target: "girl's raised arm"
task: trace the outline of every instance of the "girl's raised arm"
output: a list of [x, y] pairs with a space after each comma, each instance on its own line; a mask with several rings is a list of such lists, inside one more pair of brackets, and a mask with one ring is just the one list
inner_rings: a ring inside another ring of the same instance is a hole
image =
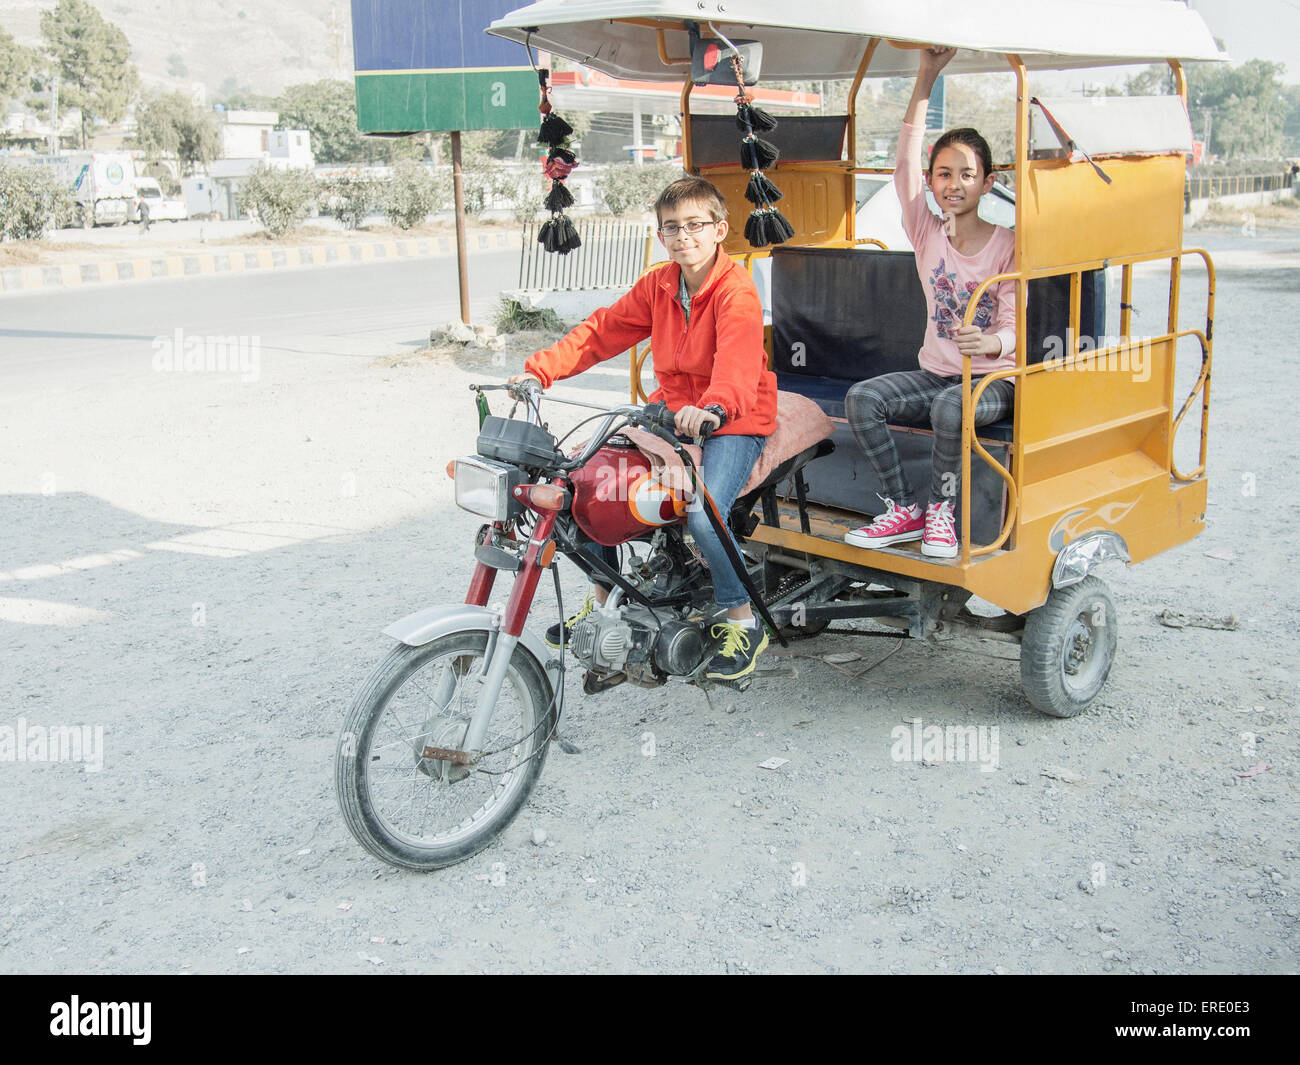
[[944, 48], [931, 46], [921, 50], [919, 71], [904, 119], [910, 125], [924, 127], [930, 95], [941, 71], [956, 54], [956, 48]]
[[928, 47], [920, 51], [920, 68], [900, 133], [894, 176], [894, 183], [901, 204], [903, 228], [910, 241], [916, 246], [923, 228], [932, 221], [936, 224], [925, 203], [925, 183], [920, 163], [926, 116], [930, 95], [940, 72], [955, 54], [956, 49]]

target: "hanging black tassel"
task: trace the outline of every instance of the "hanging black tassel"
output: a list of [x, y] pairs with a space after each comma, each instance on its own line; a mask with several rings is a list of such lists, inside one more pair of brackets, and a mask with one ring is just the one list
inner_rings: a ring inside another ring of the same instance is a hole
[[564, 142], [573, 132], [572, 126], [559, 116], [552, 112], [543, 117], [537, 139], [538, 143], [547, 146], [555, 146]]
[[747, 170], [765, 170], [774, 164], [780, 156], [777, 148], [769, 142], [757, 137], [747, 137], [741, 141], [741, 165]]
[[750, 178], [744, 194], [746, 199], [757, 206], [768, 204], [780, 199], [783, 195], [780, 189], [776, 186], [759, 170], [755, 170]]
[[789, 222], [780, 211], [775, 208], [769, 208], [769, 214], [767, 220], [767, 231], [771, 244], [781, 244], [795, 237], [795, 231]]
[[582, 245], [574, 223], [562, 213], [576, 201], [564, 182], [572, 169], [578, 165], [575, 154], [567, 148], [567, 141], [574, 131], [571, 125], [555, 113], [549, 99], [549, 71], [544, 68], [538, 70], [538, 76], [541, 98], [538, 109], [542, 117], [536, 142], [549, 148], [543, 168], [544, 175], [551, 180], [551, 185], [543, 204], [552, 216], [540, 227], [537, 238], [547, 252], [566, 254]]
[[557, 180], [552, 183], [551, 189], [544, 200], [544, 206], [547, 211], [554, 213], [563, 211], [574, 203], [574, 197], [562, 181]]
[[560, 250], [561, 255], [581, 247], [582, 242], [572, 221], [565, 216], [561, 216], [563, 245]]
[[737, 127], [743, 132], [766, 132], [776, 129], [778, 124], [776, 119], [769, 113], [748, 103], [741, 103], [738, 108], [737, 121]]
[[782, 197], [782, 191], [762, 172], [778, 160], [779, 152], [775, 145], [756, 136], [756, 131], [766, 132], [776, 128], [776, 120], [768, 113], [752, 105], [752, 99], [745, 91], [740, 61], [734, 56], [731, 60], [739, 91], [735, 99], [737, 106], [737, 125], [743, 135], [741, 143], [741, 165], [751, 173], [744, 195], [755, 207], [746, 221], [743, 234], [752, 247], [759, 248], [788, 241], [795, 236], [795, 231], [783, 214], [771, 205]]
[[539, 243], [543, 245], [545, 251], [553, 253], [556, 249], [556, 245], [555, 241], [557, 224], [557, 218], [552, 218], [544, 223], [539, 230], [537, 239]]
[[547, 252], [566, 254], [582, 245], [576, 229], [571, 220], [561, 214], [557, 214], [542, 225], [538, 235], [538, 240]]

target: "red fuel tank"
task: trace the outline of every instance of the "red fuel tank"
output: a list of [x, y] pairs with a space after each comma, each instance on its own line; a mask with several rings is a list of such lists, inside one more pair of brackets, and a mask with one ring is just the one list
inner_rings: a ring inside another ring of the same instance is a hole
[[596, 543], [611, 546], [625, 542], [655, 528], [686, 521], [687, 504], [682, 493], [663, 484], [653, 472], [650, 462], [634, 445], [620, 437], [613, 437], [580, 469], [570, 475], [574, 496], [572, 510], [579, 527]]

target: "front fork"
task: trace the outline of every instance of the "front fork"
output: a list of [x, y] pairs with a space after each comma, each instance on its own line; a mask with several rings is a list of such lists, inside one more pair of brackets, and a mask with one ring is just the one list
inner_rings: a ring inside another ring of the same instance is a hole
[[[470, 752], [480, 750], [515, 647], [524, 628], [542, 572], [551, 563], [555, 552], [551, 536], [559, 511], [540, 511], [507, 602], [496, 629], [489, 634], [482, 685], [461, 749]], [[477, 561], [466, 600], [468, 605], [485, 606], [495, 578], [496, 570]], [[443, 704], [452, 695], [450, 690], [435, 694]], [[443, 678], [443, 683], [455, 687], [455, 675]]]

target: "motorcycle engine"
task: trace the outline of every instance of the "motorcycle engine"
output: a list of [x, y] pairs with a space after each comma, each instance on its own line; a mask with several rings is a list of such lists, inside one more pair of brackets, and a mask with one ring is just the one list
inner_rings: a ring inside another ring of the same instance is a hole
[[662, 625], [650, 611], [636, 604], [622, 604], [612, 614], [598, 608], [574, 625], [570, 639], [569, 649], [586, 669], [607, 675], [623, 671], [632, 682], [648, 686], [664, 684], [668, 676], [687, 676], [697, 668], [708, 645], [704, 625], [672, 618]]

